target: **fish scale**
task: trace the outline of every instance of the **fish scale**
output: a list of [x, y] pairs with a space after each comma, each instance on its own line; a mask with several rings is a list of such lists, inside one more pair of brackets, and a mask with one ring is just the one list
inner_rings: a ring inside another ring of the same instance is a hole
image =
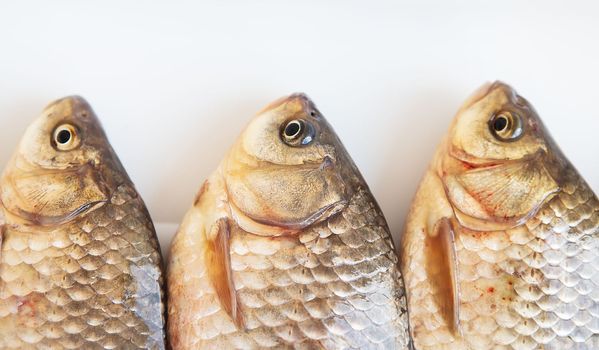
[[[360, 190], [345, 210], [328, 220], [302, 231], [296, 238], [275, 240], [250, 234], [237, 227], [232, 230], [231, 245], [231, 262], [234, 280], [245, 319], [245, 330], [236, 329], [229, 316], [221, 307], [218, 299], [210, 289], [198, 288], [209, 283], [206, 270], [200, 267], [202, 241], [190, 234], [177, 235], [172, 245], [171, 256], [176, 256], [170, 266], [170, 275], [182, 274], [182, 278], [192, 286], [196, 286], [188, 306], [199, 308], [190, 313], [193, 318], [177, 324], [185, 336], [181, 346], [189, 348], [196, 347], [238, 349], [254, 348], [301, 349], [323, 348], [348, 349], [386, 349], [406, 347], [408, 341], [405, 297], [399, 274], [394, 272], [397, 260], [389, 234], [381, 214], [374, 206], [370, 196]], [[172, 295], [179, 291], [171, 290]]]
[[[599, 348], [599, 248], [597, 239], [599, 235], [599, 200], [582, 180], [574, 179], [571, 194], [564, 190], [544, 205], [535, 216], [528, 221], [525, 228], [495, 232], [477, 232], [473, 238], [468, 232], [458, 231], [456, 238], [459, 274], [463, 281], [460, 285], [461, 297], [460, 309], [463, 338], [457, 342], [440, 320], [438, 311], [433, 301], [434, 295], [426, 293], [431, 290], [423, 271], [414, 271], [414, 275], [420, 275], [419, 283], [409, 286], [411, 292], [428, 305], [428, 308], [410, 310], [414, 315], [431, 320], [424, 324], [416, 324], [415, 332], [423, 332], [420, 349], [437, 349], [442, 343], [454, 349], [464, 348], [471, 349], [504, 348], [509, 349], [580, 349], [582, 345], [586, 349]], [[512, 284], [514, 292], [504, 297], [514, 299], [501, 308], [502, 300], [494, 299], [490, 288], [498, 279]]]
[[67, 224], [54, 228], [28, 228], [8, 225], [4, 235], [0, 257], [0, 348], [5, 349], [164, 349], [163, 315], [156, 306], [162, 304], [160, 260], [159, 251], [152, 225], [142, 202], [130, 185], [120, 185], [108, 204]]

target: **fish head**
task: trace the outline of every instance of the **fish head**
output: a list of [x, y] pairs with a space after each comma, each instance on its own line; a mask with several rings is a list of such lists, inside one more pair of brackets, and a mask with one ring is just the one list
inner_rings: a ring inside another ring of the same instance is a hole
[[260, 224], [277, 227], [291, 231], [297, 230], [324, 219], [340, 211], [347, 203], [349, 187], [347, 182], [355, 171], [355, 167], [332, 128], [310, 99], [305, 94], [293, 94], [270, 104], [255, 116], [241, 135], [224, 161], [223, 171], [230, 203], [236, 212]]
[[500, 81], [483, 86], [468, 99], [459, 110], [451, 126], [447, 137], [436, 159], [436, 169], [443, 180], [449, 198], [461, 221], [469, 227], [480, 228], [481, 221], [491, 225], [513, 227], [523, 223], [538, 210], [544, 202], [560, 189], [560, 171], [568, 167], [567, 162], [549, 135], [533, 106], [510, 86]]
[[14, 215], [36, 224], [53, 225], [64, 223], [109, 201], [110, 195], [118, 183], [126, 179], [126, 174], [108, 141], [100, 123], [90, 106], [82, 97], [70, 96], [53, 102], [46, 107], [39, 118], [33, 121], [26, 130], [15, 153], [5, 169], [0, 182], [1, 186], [0, 199], [4, 207]]
[[510, 86], [501, 82], [496, 82], [491, 84], [485, 84], [478, 90], [463, 104], [456, 117], [449, 133], [451, 151], [464, 160], [476, 164], [523, 159], [533, 156], [539, 152], [546, 153], [548, 149], [543, 125], [532, 105], [522, 97]]
[[101, 164], [104, 152], [110, 148], [107, 138], [99, 121], [87, 101], [80, 96], [71, 96], [54, 101], [45, 108], [41, 116], [31, 123], [25, 132], [17, 151], [22, 156], [31, 164], [43, 169], [67, 169], [87, 164]]

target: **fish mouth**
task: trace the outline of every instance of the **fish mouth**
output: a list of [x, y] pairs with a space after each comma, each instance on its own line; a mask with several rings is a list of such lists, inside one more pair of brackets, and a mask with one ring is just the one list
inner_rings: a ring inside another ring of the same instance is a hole
[[278, 99], [264, 107], [258, 114], [260, 114], [271, 111], [283, 105], [291, 103], [300, 103], [302, 111], [307, 111], [307, 114], [314, 115], [312, 111], [316, 111], [316, 107], [314, 103], [305, 93], [301, 92], [297, 92], [292, 94]]
[[501, 90], [508, 96], [515, 95], [516, 93], [514, 88], [507, 84], [498, 80], [493, 82], [487, 82], [480, 87], [473, 93], [469, 97], [464, 104], [462, 109], [467, 109], [469, 108], [489, 95], [493, 92], [497, 90]]
[[71, 95], [55, 100], [51, 102], [44, 108], [43, 113], [54, 113], [66, 115], [70, 115], [76, 118], [85, 118], [92, 114], [93, 114], [92, 109], [90, 105], [87, 100], [83, 97], [78, 95]]

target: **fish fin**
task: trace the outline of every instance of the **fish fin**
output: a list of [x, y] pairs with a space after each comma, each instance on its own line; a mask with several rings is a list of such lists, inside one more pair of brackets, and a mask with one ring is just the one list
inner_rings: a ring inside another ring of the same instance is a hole
[[459, 319], [459, 292], [457, 264], [457, 259], [455, 247], [455, 237], [452, 223], [449, 218], [443, 217], [435, 223], [433, 229], [427, 236], [426, 248], [427, 266], [427, 273], [432, 284], [439, 308], [442, 316], [454, 334], [461, 334]]
[[244, 320], [239, 305], [238, 297], [233, 282], [229, 247], [230, 229], [228, 219], [221, 218], [212, 226], [210, 236], [213, 238], [207, 240], [206, 261], [209, 277], [211, 281], [222, 306], [232, 319], [236, 326], [240, 329], [244, 329]]

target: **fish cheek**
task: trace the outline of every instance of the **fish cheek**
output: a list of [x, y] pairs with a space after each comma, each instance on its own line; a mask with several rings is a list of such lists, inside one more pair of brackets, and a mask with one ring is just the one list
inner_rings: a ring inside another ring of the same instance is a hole
[[74, 170], [62, 171], [41, 171], [31, 174], [8, 173], [2, 180], [2, 189], [0, 193], [0, 198], [7, 211], [30, 222], [41, 225], [53, 225], [68, 222], [91, 209], [108, 201], [108, 192], [89, 166], [84, 166]]
[[227, 185], [230, 201], [245, 215], [259, 223], [285, 227], [302, 227], [317, 221], [323, 215], [327, 213], [327, 209], [345, 201], [345, 184], [334, 171], [309, 168], [279, 167], [275, 169], [263, 169], [250, 171], [228, 176]]
[[546, 200], [559, 190], [559, 185], [551, 176], [540, 159], [536, 159], [513, 162], [487, 168], [473, 170], [457, 175], [449, 175], [443, 178], [449, 199], [455, 209], [461, 224], [468, 228], [478, 230], [503, 229], [519, 225], [535, 213]]

